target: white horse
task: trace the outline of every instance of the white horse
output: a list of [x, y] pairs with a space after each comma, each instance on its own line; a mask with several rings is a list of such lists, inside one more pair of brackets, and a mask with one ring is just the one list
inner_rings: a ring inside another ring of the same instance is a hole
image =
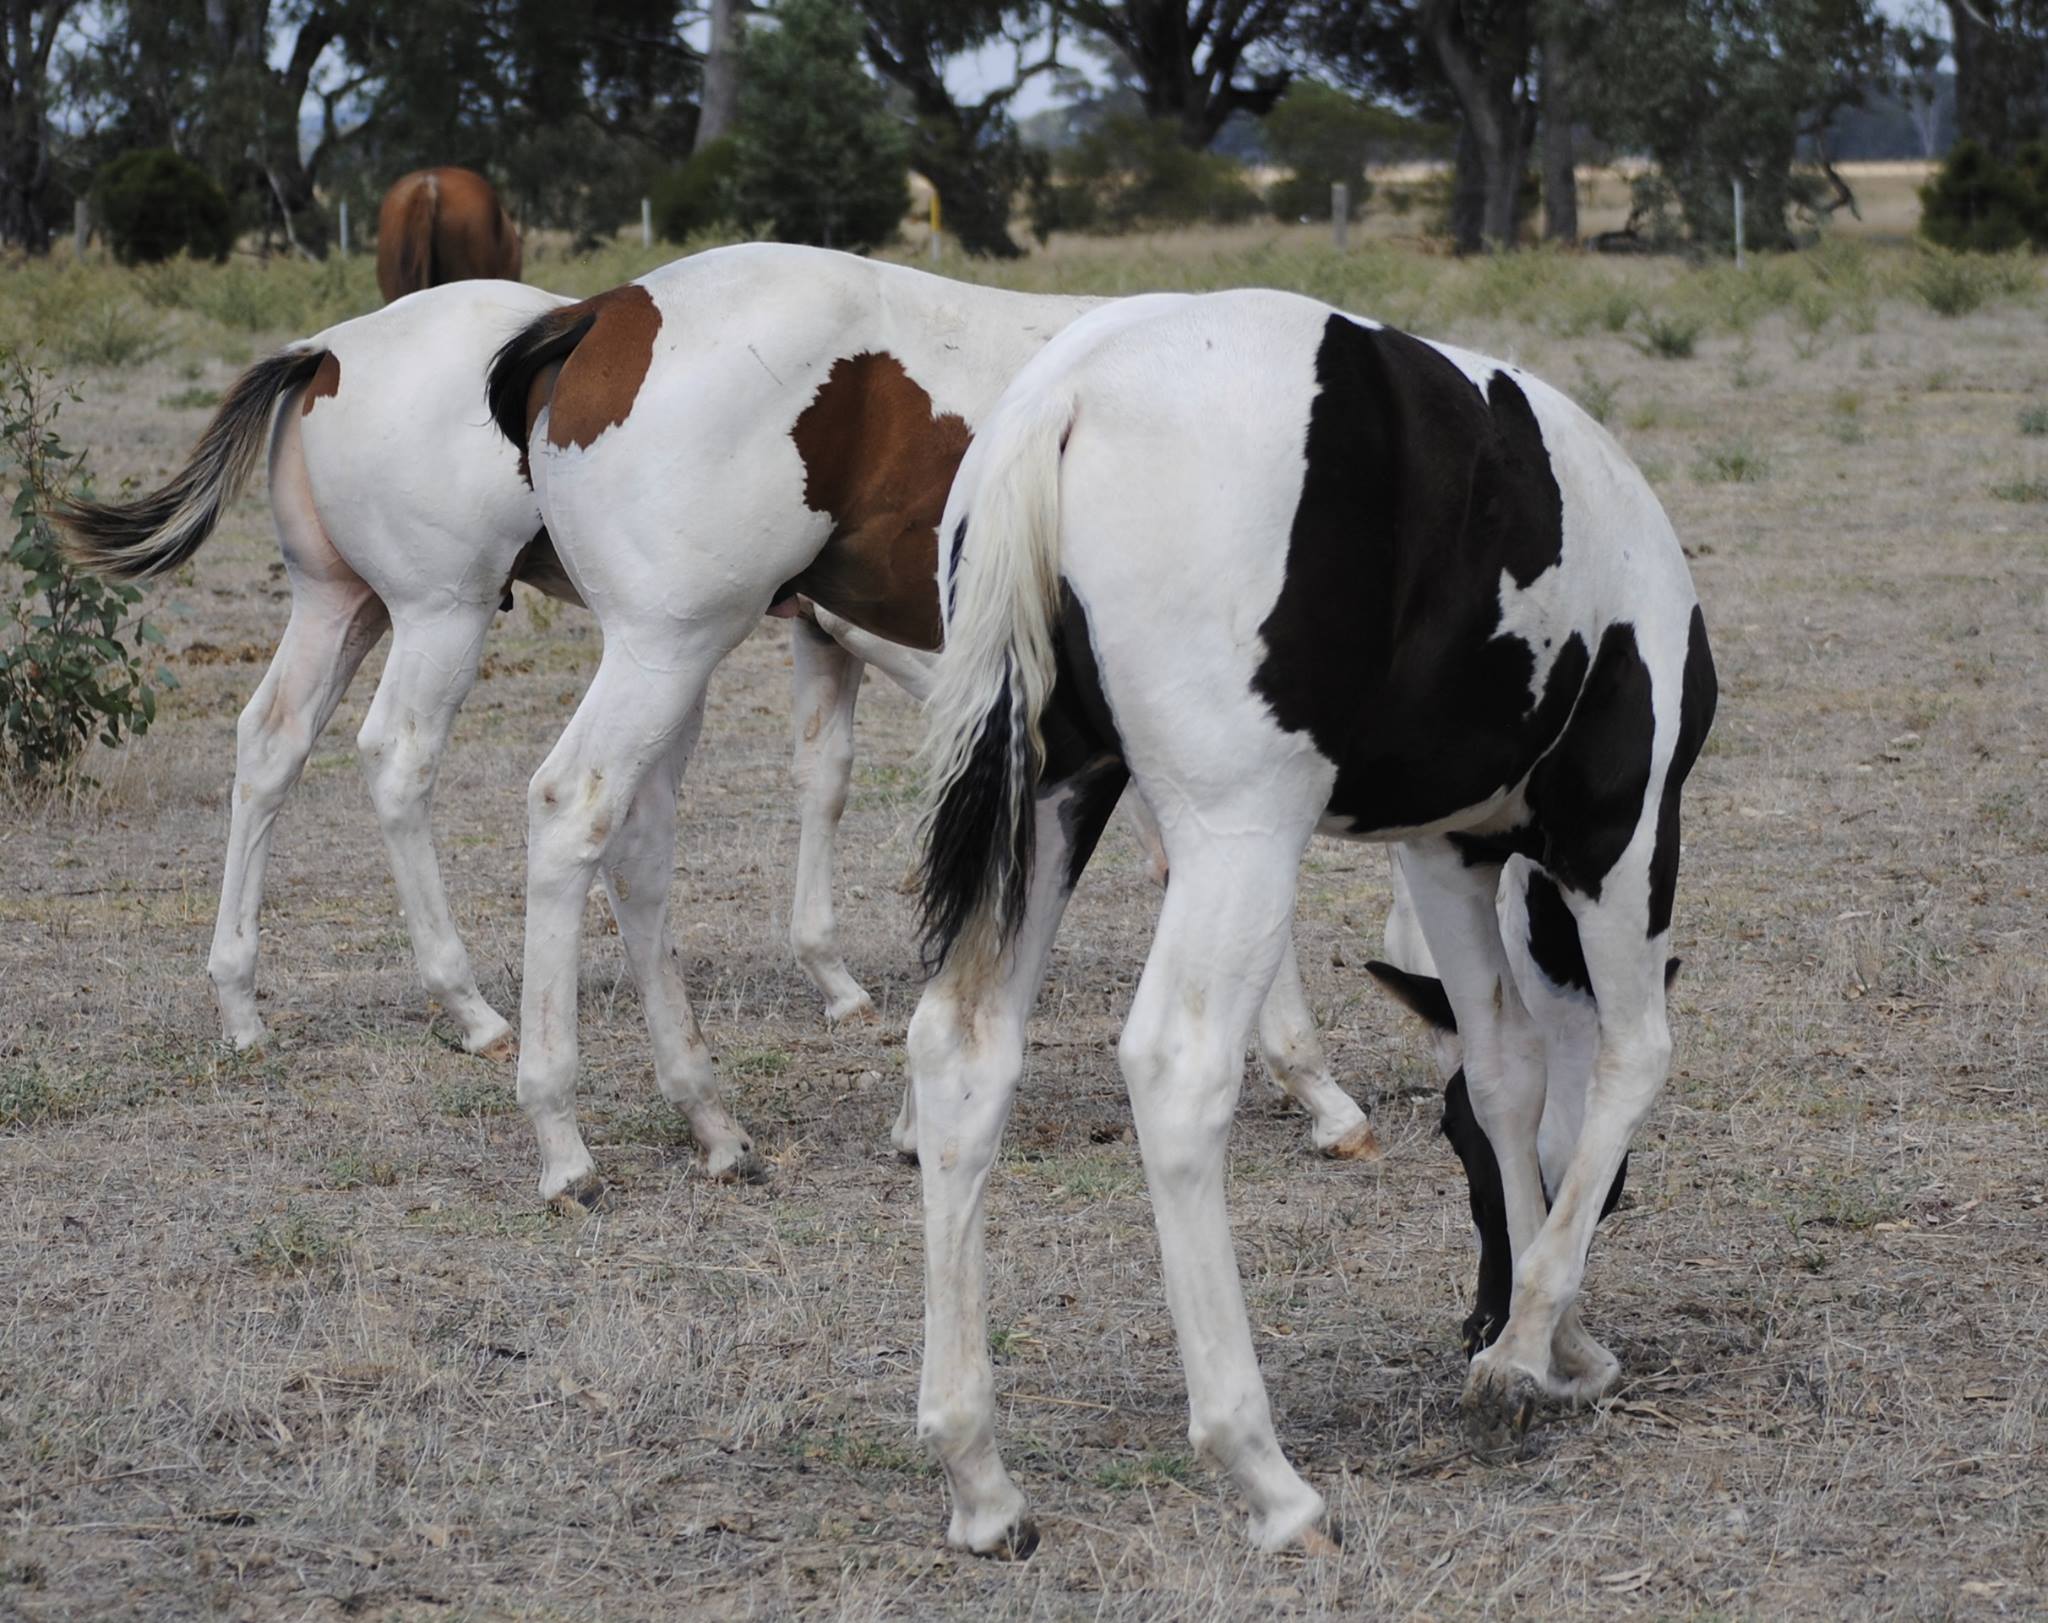
[[[937, 523], [971, 429], [1017, 371], [1093, 301], [1033, 297], [974, 287], [822, 250], [759, 243], [701, 253], [583, 303], [543, 313], [505, 347], [490, 374], [491, 414], [524, 452], [560, 563], [604, 629], [603, 659], [583, 702], [531, 784], [519, 1096], [539, 1140], [543, 1198], [590, 1200], [603, 1187], [575, 1119], [577, 965], [584, 893], [602, 866], [638, 969], [658, 1079], [689, 1116], [711, 1171], [748, 1164], [752, 1143], [724, 1111], [665, 927], [675, 802], [711, 673], [761, 616], [805, 600], [879, 638], [928, 650], [938, 644]], [[1366, 1116], [1333, 1078], [1288, 949], [1260, 1023], [1260, 1042], [1277, 1082], [1311, 1113], [1315, 1146], [1340, 1157], [1376, 1148]], [[907, 1152], [918, 1143], [908, 1093], [892, 1137]], [[811, 650], [822, 666], [852, 661], [823, 642]], [[851, 686], [831, 675], [820, 683], [851, 707]]]
[[[1286, 953], [1300, 858], [1313, 832], [1401, 843], [1402, 869], [1459, 1031], [1473, 1112], [1497, 1156], [1515, 1283], [1505, 1330], [1472, 1361], [1463, 1401], [1487, 1438], [1525, 1427], [1539, 1398], [1585, 1402], [1610, 1388], [1619, 1365], [1580, 1325], [1575, 1305], [1589, 1240], [1627, 1149], [1669, 1070], [1663, 967], [1676, 879], [1680, 790], [1712, 720], [1716, 682], [1682, 549], [1648, 485], [1611, 438], [1560, 394], [1510, 366], [1408, 337], [1287, 294], [1241, 293], [1130, 300], [1077, 322], [1020, 373], [965, 458], [944, 513], [946, 644], [928, 714], [934, 785], [925, 859], [926, 954], [940, 964], [908, 1035], [927, 1217], [926, 1344], [918, 1429], [938, 1450], [953, 1496], [949, 1542], [978, 1552], [1026, 1554], [1038, 1537], [996, 1449], [982, 1238], [982, 1195], [1022, 1066], [1023, 1024], [1075, 874], [1128, 776], [1160, 824], [1173, 878], [1118, 1052], [1137, 1122], [1189, 1392], [1192, 1440], [1245, 1494], [1258, 1547], [1323, 1546], [1324, 1503], [1281, 1452], [1253, 1348], [1224, 1205], [1224, 1162], [1247, 1029]], [[1527, 1007], [1497, 908], [1504, 871], [1518, 898], [1541, 876], [1546, 927], [1566, 931], [1586, 975], [1593, 1041], [1549, 1046], [1553, 1013]], [[1553, 1089], [1580, 1101], [1555, 1185], [1546, 1190], [1542, 1125]]]
[[[449, 909], [431, 839], [430, 796], [452, 723], [474, 680], [485, 636], [514, 579], [576, 602], [549, 544], [517, 453], [494, 428], [484, 407], [483, 377], [494, 351], [529, 320], [570, 301], [513, 282], [465, 281], [420, 293], [296, 343], [252, 366], [235, 383], [184, 467], [161, 489], [128, 504], [78, 503], [60, 514], [75, 562], [126, 579], [157, 576], [185, 562], [207, 538], [268, 445], [271, 507], [292, 596], [291, 616], [268, 670], [240, 718], [227, 859], [209, 966], [229, 1043], [250, 1050], [265, 1039], [255, 993], [259, 907], [273, 822], [361, 660], [389, 625], [394, 642], [358, 741], [422, 981], [456, 1022], [469, 1052], [509, 1059], [513, 1030], [482, 996]], [[873, 1010], [838, 950], [831, 897], [834, 835], [850, 781], [852, 709], [864, 662], [874, 663], [921, 701], [929, 684], [930, 656], [874, 637], [804, 604], [791, 626], [795, 768], [801, 832], [791, 917], [792, 948], [835, 1020]]]

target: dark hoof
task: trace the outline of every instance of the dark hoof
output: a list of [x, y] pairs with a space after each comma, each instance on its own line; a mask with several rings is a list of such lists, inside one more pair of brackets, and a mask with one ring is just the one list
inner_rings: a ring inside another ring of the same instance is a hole
[[914, 1149], [897, 1149], [895, 1153], [897, 1161], [904, 1166], [914, 1168], [921, 1164], [918, 1152]]
[[1300, 1536], [1301, 1553], [1321, 1560], [1339, 1555], [1345, 1542], [1341, 1525], [1327, 1516], [1323, 1522], [1307, 1529]]
[[747, 1144], [733, 1162], [711, 1173], [714, 1180], [723, 1183], [758, 1185], [768, 1182], [771, 1174], [770, 1166], [751, 1144]]
[[987, 1559], [1020, 1562], [1030, 1559], [1040, 1543], [1040, 1535], [1034, 1520], [1027, 1517], [1015, 1524], [988, 1550], [974, 1552]]
[[1484, 1308], [1469, 1314], [1461, 1328], [1461, 1350], [1468, 1361], [1496, 1341], [1503, 1327], [1501, 1320]]
[[1460, 1404], [1466, 1432], [1473, 1449], [1482, 1458], [1503, 1460], [1521, 1457], [1544, 1395], [1535, 1378], [1523, 1373], [1512, 1373], [1504, 1378], [1468, 1385]]
[[593, 1172], [579, 1179], [549, 1201], [549, 1206], [557, 1213], [570, 1216], [580, 1216], [595, 1212], [606, 1206], [609, 1189], [602, 1177]]

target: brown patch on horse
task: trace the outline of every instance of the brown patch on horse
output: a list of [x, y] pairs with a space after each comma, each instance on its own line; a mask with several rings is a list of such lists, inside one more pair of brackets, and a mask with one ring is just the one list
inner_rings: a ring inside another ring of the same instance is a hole
[[487, 178], [465, 168], [443, 167], [406, 174], [388, 190], [378, 211], [377, 280], [386, 303], [426, 287], [473, 278], [519, 279], [524, 252], [518, 231]]
[[806, 469], [806, 506], [832, 515], [835, 527], [818, 557], [777, 596], [800, 592], [865, 630], [906, 646], [936, 650], [942, 635], [936, 582], [937, 529], [955, 472], [971, 439], [967, 422], [954, 413], [935, 414], [931, 398], [896, 358], [885, 353], [866, 352], [837, 361], [790, 434]]
[[[589, 330], [561, 365], [550, 394], [541, 394], [549, 408], [548, 442], [556, 448], [587, 447], [606, 430], [626, 421], [651, 364], [654, 342], [662, 324], [661, 312], [644, 286], [628, 284], [556, 313], [557, 319], [572, 325], [586, 316], [595, 317]], [[534, 395], [539, 379], [528, 393], [529, 433], [540, 406]]]
[[340, 361], [331, 351], [323, 354], [317, 367], [301, 398], [301, 416], [310, 414], [317, 400], [334, 396], [338, 391], [341, 375]]

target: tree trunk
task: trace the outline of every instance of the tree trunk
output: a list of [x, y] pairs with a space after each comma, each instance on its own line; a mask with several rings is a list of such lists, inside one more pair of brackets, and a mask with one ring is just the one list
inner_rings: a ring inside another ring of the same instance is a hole
[[1946, 0], [1951, 26], [1951, 49], [1954, 62], [1957, 130], [1960, 139], [1976, 141], [1996, 152], [2002, 138], [2004, 119], [1995, 90], [1989, 55], [1995, 48], [1988, 30], [1978, 18], [1978, 7], [1969, 0]]
[[1460, 124], [1454, 159], [1449, 227], [1455, 250], [1461, 254], [1479, 253], [1484, 250], [1487, 194], [1485, 171], [1478, 142], [1468, 121]]
[[1544, 232], [1547, 241], [1575, 244], [1579, 236], [1568, 50], [1562, 30], [1554, 20], [1542, 41], [1541, 122]]
[[712, 0], [710, 40], [706, 61], [699, 119], [692, 152], [702, 152], [707, 145], [729, 133], [734, 121], [739, 88], [738, 31], [738, 0]]
[[[36, 0], [7, 0], [0, 19], [6, 34], [0, 45], [0, 169], [0, 241], [38, 255], [47, 252], [50, 240], [49, 199], [50, 176], [49, 131], [45, 99], [45, 80], [52, 41], [70, 4], [39, 5]], [[44, 32], [39, 37], [35, 27], [38, 11], [43, 12]]]
[[[1519, 230], [1521, 175], [1526, 150], [1523, 118], [1515, 87], [1527, 62], [1527, 34], [1519, 27], [1505, 26], [1491, 43], [1493, 51], [1488, 59], [1464, 36], [1458, 0], [1432, 0], [1422, 19], [1424, 31], [1458, 102], [1462, 116], [1453, 204], [1453, 235], [1460, 253], [1487, 247], [1514, 247]], [[1477, 238], [1473, 234], [1468, 189], [1474, 185], [1474, 167], [1481, 196]]]

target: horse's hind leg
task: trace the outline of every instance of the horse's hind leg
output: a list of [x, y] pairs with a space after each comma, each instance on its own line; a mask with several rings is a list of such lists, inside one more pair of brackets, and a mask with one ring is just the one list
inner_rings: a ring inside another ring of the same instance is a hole
[[1512, 1310], [1501, 1339], [1473, 1362], [1462, 1402], [1477, 1429], [1519, 1426], [1534, 1395], [1580, 1404], [1602, 1396], [1618, 1376], [1618, 1361], [1582, 1328], [1575, 1307], [1593, 1233], [1635, 1131], [1654, 1102], [1668, 1072], [1671, 1044], [1664, 1006], [1664, 935], [1651, 936], [1644, 927], [1647, 855], [1608, 874], [1597, 902], [1567, 889], [1562, 892], [1574, 916], [1597, 1004], [1599, 1035], [1582, 1123], [1548, 1217], [1535, 1238], [1518, 1252]]
[[874, 1014], [871, 999], [849, 972], [837, 941], [833, 904], [834, 842], [848, 793], [853, 761], [853, 720], [863, 661], [825, 633], [800, 618], [791, 621], [794, 750], [793, 773], [798, 790], [800, 827], [797, 867], [790, 923], [790, 940], [796, 961], [826, 998], [826, 1016], [832, 1021]]
[[292, 614], [269, 667], [241, 715], [237, 728], [237, 761], [222, 890], [208, 966], [228, 1042], [241, 1051], [259, 1046], [267, 1035], [256, 1009], [254, 988], [264, 876], [274, 820], [360, 662], [385, 628], [383, 603], [344, 566], [314, 580], [294, 573]]
[[701, 728], [703, 707], [701, 701], [665, 756], [648, 771], [605, 858], [605, 884], [626, 956], [640, 992], [653, 1053], [657, 1084], [664, 1098], [684, 1115], [701, 1150], [700, 1165], [716, 1177], [755, 1178], [765, 1171], [748, 1137], [721, 1104], [710, 1052], [688, 999], [678, 954], [668, 931], [669, 901], [675, 866], [677, 789]]
[[1312, 1117], [1312, 1144], [1323, 1156], [1344, 1160], [1374, 1157], [1380, 1152], [1376, 1137], [1364, 1111], [1334, 1079], [1324, 1044], [1307, 1003], [1292, 934], [1258, 1019], [1259, 1048], [1275, 1084]]
[[1295, 895], [1295, 871], [1309, 832], [1305, 821], [1294, 830], [1251, 836], [1188, 835], [1170, 843], [1173, 871], [1157, 934], [1118, 1049], [1132, 1104], [1160, 1242], [1166, 1293], [1179, 1340], [1190, 1404], [1190, 1438], [1196, 1450], [1226, 1470], [1250, 1504], [1252, 1541], [1269, 1552], [1299, 1541], [1320, 1548], [1324, 1501], [1295, 1471], [1279, 1446], [1255, 1352], [1229, 1227], [1224, 1184], [1227, 1142], [1242, 1079], [1247, 1031], [1286, 953]]
[[402, 609], [394, 617], [393, 642], [377, 692], [358, 737], [359, 756], [379, 819], [421, 980], [460, 1028], [463, 1048], [496, 1059], [512, 1057], [512, 1027], [482, 996], [449, 907], [432, 840], [431, 803], [438, 768], [455, 716], [473, 684], [494, 602], [448, 604], [430, 615]]

